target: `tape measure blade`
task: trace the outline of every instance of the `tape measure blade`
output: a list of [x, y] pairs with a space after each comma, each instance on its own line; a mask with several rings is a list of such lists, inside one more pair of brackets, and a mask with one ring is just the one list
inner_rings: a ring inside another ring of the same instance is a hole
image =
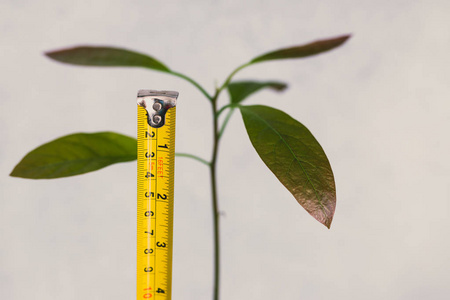
[[138, 184], [137, 209], [137, 300], [153, 298], [164, 299], [171, 299], [173, 220], [174, 163], [175, 151], [175, 124], [176, 108], [172, 107], [166, 113], [165, 126], [154, 128], [148, 125], [147, 111], [142, 107], [138, 105], [138, 133], [137, 180]]

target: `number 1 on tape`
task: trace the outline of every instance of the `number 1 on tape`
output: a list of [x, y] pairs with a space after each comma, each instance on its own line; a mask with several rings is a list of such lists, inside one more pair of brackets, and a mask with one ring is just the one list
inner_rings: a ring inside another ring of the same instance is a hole
[[137, 141], [138, 145], [137, 162], [137, 293], [136, 300], [155, 298], [160, 299], [171, 299], [172, 248], [173, 224], [174, 168], [175, 146], [175, 121], [178, 92], [147, 90], [139, 90], [138, 95], [138, 118]]

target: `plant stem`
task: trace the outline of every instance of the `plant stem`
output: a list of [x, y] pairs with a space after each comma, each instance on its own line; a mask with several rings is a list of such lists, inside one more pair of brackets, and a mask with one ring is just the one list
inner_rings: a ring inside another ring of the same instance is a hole
[[216, 116], [217, 110], [217, 100], [220, 90], [216, 90], [216, 93], [212, 99], [213, 121], [214, 125], [213, 130], [214, 130], [213, 134], [214, 138], [213, 149], [212, 157], [210, 165], [212, 196], [213, 227], [214, 237], [214, 285], [213, 300], [219, 300], [219, 286], [220, 264], [220, 247], [219, 224], [219, 212], [218, 203], [217, 188], [216, 167], [219, 139], [218, 117]]
[[221, 87], [220, 86], [219, 93], [228, 85], [232, 78], [237, 72], [250, 65], [251, 65], [251, 62], [250, 62], [242, 65], [235, 69], [227, 78]]
[[[252, 63], [246, 63], [235, 69], [227, 78], [220, 88], [216, 88], [216, 92], [212, 97], [207, 94], [205, 90], [200, 87], [197, 83], [184, 76], [177, 75], [186, 79], [198, 87], [202, 92], [210, 101], [212, 105], [213, 121], [213, 136], [214, 138], [212, 156], [210, 164], [211, 183], [212, 195], [213, 230], [214, 238], [214, 281], [213, 300], [219, 300], [220, 256], [220, 241], [219, 220], [220, 214], [218, 204], [217, 182], [216, 169], [219, 141], [222, 134], [233, 112], [235, 104], [230, 104], [218, 110], [217, 107], [217, 101], [221, 91], [227, 87], [232, 78], [237, 72], [250, 65]], [[221, 128], [219, 130], [219, 114], [229, 107], [231, 107], [230, 111], [226, 117]]]
[[219, 132], [219, 139], [221, 138], [226, 127], [234, 111], [234, 107], [232, 107], [229, 111], [224, 120], [222, 124], [221, 128]]
[[174, 71], [170, 71], [171, 74], [184, 79], [191, 83], [192, 84], [199, 89], [199, 90], [208, 100], [212, 101], [212, 98], [201, 85], [191, 78], [183, 74]]
[[229, 108], [233, 108], [237, 106], [237, 104], [233, 103], [229, 103], [231, 104], [228, 104], [219, 109], [216, 114], [216, 117], [219, 117], [221, 113], [225, 110]]
[[175, 156], [182, 157], [184, 157], [191, 158], [200, 162], [208, 166], [210, 165], [210, 163], [204, 159], [201, 158], [195, 155], [194, 155], [187, 153], [177, 153], [179, 152], [175, 153]]
[[[226, 88], [234, 75], [242, 69], [251, 64], [252, 63], [246, 63], [235, 69], [227, 78], [220, 88], [216, 88], [214, 96], [209, 95], [201, 85], [191, 78], [183, 74], [177, 72], [171, 71], [171, 74], [186, 80], [195, 86], [212, 104], [213, 122], [213, 148], [211, 161], [209, 162], [192, 154], [180, 153], [175, 154], [178, 156], [188, 157], [194, 159], [207, 165], [210, 167], [211, 180], [212, 198], [213, 225], [214, 245], [214, 281], [213, 300], [219, 300], [220, 254], [220, 241], [219, 220], [220, 214], [218, 206], [217, 180], [216, 171], [216, 166], [218, 151], [219, 141], [230, 118], [236, 105], [232, 103], [223, 107], [219, 111], [217, 108], [217, 100], [222, 90]], [[219, 130], [219, 116], [226, 108], [231, 108], [223, 123]]]

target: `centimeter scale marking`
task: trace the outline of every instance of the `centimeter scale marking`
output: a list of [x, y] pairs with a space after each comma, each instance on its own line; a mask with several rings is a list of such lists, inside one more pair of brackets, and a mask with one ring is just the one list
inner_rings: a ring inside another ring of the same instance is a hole
[[138, 136], [137, 141], [138, 145], [137, 162], [137, 287], [136, 300], [156, 298], [171, 300], [173, 217], [175, 138], [175, 124], [177, 92], [146, 90], [139, 90], [138, 95]]

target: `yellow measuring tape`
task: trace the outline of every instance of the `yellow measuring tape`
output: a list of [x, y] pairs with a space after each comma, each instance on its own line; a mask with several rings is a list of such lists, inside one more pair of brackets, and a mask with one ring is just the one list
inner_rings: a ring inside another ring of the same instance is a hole
[[137, 162], [137, 295], [136, 300], [157, 298], [158, 299], [171, 299], [172, 259], [174, 175], [176, 102], [179, 92], [147, 90], [139, 90], [138, 95], [138, 120], [137, 141], [138, 145]]

